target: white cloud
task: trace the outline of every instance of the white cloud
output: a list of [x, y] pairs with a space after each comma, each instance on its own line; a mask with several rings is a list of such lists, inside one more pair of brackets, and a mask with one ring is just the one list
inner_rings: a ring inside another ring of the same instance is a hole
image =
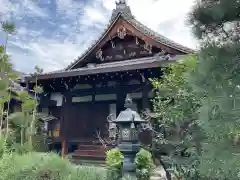
[[45, 10], [45, 9], [39, 7], [37, 3], [36, 2], [38, 1], [26, 0], [21, 0], [21, 2], [15, 3], [14, 3], [9, 0], [0, 0], [0, 13], [4, 15], [5, 15], [6, 18], [14, 18], [12, 17], [19, 19], [23, 18], [26, 15], [31, 16], [44, 18], [48, 17], [48, 13]]
[[78, 19], [76, 18], [79, 18], [80, 13], [83, 11], [84, 3], [80, 1], [70, 0], [56, 0], [56, 4], [57, 14], [61, 16], [62, 15], [65, 19], [76, 20]]
[[[56, 9], [55, 16], [62, 21], [56, 23], [53, 19], [48, 21], [49, 24], [56, 27], [51, 36], [47, 37], [44, 35], [48, 31], [47, 27], [40, 30], [32, 29], [21, 27], [17, 33], [18, 39], [10, 44], [9, 50], [17, 69], [27, 71], [33, 70], [33, 65], [38, 65], [46, 71], [51, 71], [64, 68], [72, 61], [82, 54], [93, 42], [93, 40], [98, 38], [110, 19], [111, 11], [115, 6], [114, 0], [95, 0], [85, 3], [73, 0], [56, 0]], [[163, 35], [177, 42], [192, 48], [196, 48], [196, 43], [191, 36], [190, 29], [186, 27], [185, 23], [186, 15], [190, 9], [194, 1], [195, 0], [186, 0], [182, 1], [176, 0], [141, 0], [141, 4], [139, 0], [128, 0], [128, 3], [131, 8], [133, 15], [144, 24]], [[49, 16], [46, 10], [41, 8], [36, 3], [31, 3], [20, 6], [27, 10], [27, 14], [31, 13], [32, 16], [43, 18]], [[9, 11], [9, 4], [7, 4], [8, 0], [0, 0], [0, 4], [4, 2], [4, 7], [0, 7], [0, 12], [4, 12]], [[28, 2], [31, 0], [23, 0]], [[23, 38], [31, 36], [29, 38]], [[26, 65], [28, 67], [22, 67]]]

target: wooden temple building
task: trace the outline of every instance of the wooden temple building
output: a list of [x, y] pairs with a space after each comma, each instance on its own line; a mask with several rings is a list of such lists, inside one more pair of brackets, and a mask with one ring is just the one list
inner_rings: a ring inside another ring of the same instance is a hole
[[[157, 33], [145, 26], [134, 17], [129, 7], [124, 0], [121, 0], [116, 3], [116, 8], [112, 11], [112, 15], [108, 25], [98, 40], [94, 42], [90, 48], [67, 67], [63, 70], [38, 75], [38, 82], [43, 88], [44, 92], [40, 99], [40, 110], [56, 117], [56, 120], [48, 123], [48, 130], [49, 135], [52, 139], [52, 149], [60, 149], [63, 156], [71, 152], [74, 158], [91, 158], [89, 157], [102, 158], [105, 154], [101, 150], [101, 145], [98, 140], [99, 133], [103, 139], [108, 137], [108, 126], [107, 117], [111, 114], [117, 116], [124, 107], [124, 99], [128, 93], [133, 99], [136, 110], [140, 113], [143, 109], [151, 109], [151, 103], [150, 99], [154, 96], [149, 78], [161, 77], [161, 68], [165, 63], [177, 61], [187, 54], [193, 53], [193, 50], [176, 43]], [[26, 78], [29, 88], [33, 88], [35, 77], [31, 76]]]

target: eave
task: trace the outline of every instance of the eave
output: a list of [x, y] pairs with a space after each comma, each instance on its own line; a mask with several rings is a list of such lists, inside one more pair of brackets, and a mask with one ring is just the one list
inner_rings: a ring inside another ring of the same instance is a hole
[[[100, 64], [95, 66], [96, 67], [86, 67], [64, 71], [60, 71], [52, 73], [47, 73], [39, 75], [38, 76], [38, 80], [50, 79], [61, 78], [77, 76], [93, 75], [97, 74], [106, 73], [116, 72], [134, 70], [138, 70], [143, 69], [161, 67], [165, 65], [163, 64], [174, 62], [182, 59], [186, 55], [178, 55], [169, 60], [165, 60], [158, 56], [150, 57], [146, 58], [142, 58], [131, 60], [117, 62]], [[35, 80], [35, 76], [27, 77], [26, 76], [26, 80], [30, 82]]]

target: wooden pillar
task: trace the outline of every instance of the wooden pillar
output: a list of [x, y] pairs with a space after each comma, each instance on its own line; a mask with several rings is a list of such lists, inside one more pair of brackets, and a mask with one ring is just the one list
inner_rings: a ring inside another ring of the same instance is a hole
[[149, 86], [148, 81], [144, 81], [146, 82], [142, 82], [142, 109], [144, 110], [149, 108], [148, 96], [149, 90]]
[[68, 153], [68, 146], [67, 139], [66, 138], [62, 138], [61, 141], [61, 154], [62, 158], [65, 158]]
[[68, 130], [70, 121], [68, 121], [69, 117], [69, 109], [71, 105], [72, 99], [71, 94], [69, 92], [65, 92], [64, 94], [63, 92], [63, 101], [61, 109], [60, 129], [61, 149], [61, 156], [65, 158], [68, 153], [68, 142], [69, 134], [68, 136], [69, 128]]
[[120, 84], [118, 86], [116, 94], [117, 96], [117, 101], [116, 106], [117, 112], [116, 116], [118, 116], [119, 113], [123, 110], [124, 110], [124, 104], [126, 96], [126, 94], [123, 83], [121, 81]]

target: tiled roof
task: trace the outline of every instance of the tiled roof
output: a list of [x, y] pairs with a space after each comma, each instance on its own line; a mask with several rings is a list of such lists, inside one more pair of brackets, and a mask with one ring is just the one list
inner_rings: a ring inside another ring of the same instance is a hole
[[175, 42], [156, 32], [147, 27], [137, 20], [133, 18], [134, 19], [126, 20], [130, 23], [137, 29], [141, 32], [148, 36], [165, 45], [172, 48], [176, 49], [185, 53], [194, 53], [194, 50], [191, 49]]
[[106, 27], [103, 32], [100, 36], [99, 39], [95, 40], [89, 48], [84, 52], [82, 56], [81, 56], [69, 65], [65, 70], [68, 70], [75, 66], [78, 62], [82, 60], [97, 44], [101, 42], [101, 41], [108, 32], [111, 27], [116, 23], [120, 16], [131, 24], [138, 30], [153, 39], [160, 43], [178, 50], [188, 54], [189, 53], [194, 53], [194, 50], [191, 49], [177, 43], [152, 30], [137, 20], [135, 19], [136, 18], [132, 15], [130, 7], [126, 4], [125, 0], [119, 0], [119, 2], [116, 2], [116, 9], [113, 10], [111, 18], [108, 25]]

